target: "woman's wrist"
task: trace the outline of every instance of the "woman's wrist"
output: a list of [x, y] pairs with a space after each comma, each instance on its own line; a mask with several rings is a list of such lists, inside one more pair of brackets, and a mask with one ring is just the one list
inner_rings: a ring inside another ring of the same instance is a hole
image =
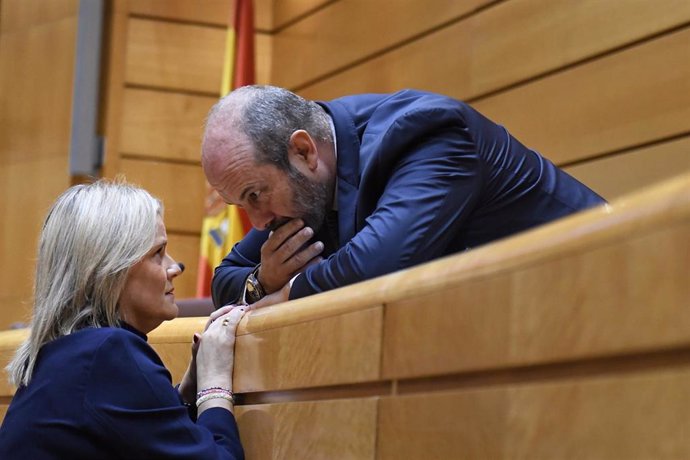
[[189, 368], [178, 386], [178, 390], [181, 397], [183, 401], [187, 404], [193, 404], [195, 401], [195, 396], [197, 391], [196, 382], [196, 378], [192, 375], [193, 373]]

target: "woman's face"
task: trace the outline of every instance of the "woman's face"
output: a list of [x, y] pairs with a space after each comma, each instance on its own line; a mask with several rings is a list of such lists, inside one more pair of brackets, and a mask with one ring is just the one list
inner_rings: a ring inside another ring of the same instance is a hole
[[173, 283], [173, 279], [180, 273], [180, 268], [176, 263], [166, 252], [167, 237], [162, 218], [158, 215], [156, 234], [153, 247], [142, 259], [130, 269], [122, 292], [119, 301], [120, 315], [123, 320], [141, 332], [146, 334], [154, 329], [164, 321], [174, 319], [178, 314], [178, 308], [175, 303]]

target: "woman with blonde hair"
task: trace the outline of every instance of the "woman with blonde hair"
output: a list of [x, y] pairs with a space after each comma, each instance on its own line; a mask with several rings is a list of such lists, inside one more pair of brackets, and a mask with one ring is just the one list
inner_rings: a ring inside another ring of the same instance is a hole
[[153, 458], [196, 459], [243, 458], [243, 454], [233, 413], [232, 383], [233, 351], [236, 327], [244, 313], [242, 307], [223, 307], [212, 314], [203, 334], [195, 334], [190, 365], [179, 387], [172, 387], [170, 374], [147, 341], [147, 333], [179, 313], [174, 301], [173, 279], [181, 273], [181, 268], [166, 252], [167, 237], [162, 218], [162, 204], [145, 190], [120, 182], [99, 181], [92, 184], [72, 186], [57, 199], [45, 220], [39, 243], [30, 334], [8, 366], [11, 382], [18, 387], [0, 430], [0, 458], [53, 459], [149, 459]]

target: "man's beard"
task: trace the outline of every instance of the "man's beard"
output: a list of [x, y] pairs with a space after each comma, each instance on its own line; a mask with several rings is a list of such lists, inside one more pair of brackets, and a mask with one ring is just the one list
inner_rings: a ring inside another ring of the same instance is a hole
[[[332, 205], [332, 198], [333, 194], [332, 190], [333, 182], [323, 183], [316, 181], [312, 181], [291, 165], [288, 165], [287, 175], [292, 193], [292, 202], [294, 218], [300, 218], [304, 221], [305, 225], [313, 229], [315, 233], [319, 231], [325, 220], [325, 215]], [[269, 230], [273, 231], [293, 219], [289, 217], [278, 217], [271, 222], [268, 226]]]

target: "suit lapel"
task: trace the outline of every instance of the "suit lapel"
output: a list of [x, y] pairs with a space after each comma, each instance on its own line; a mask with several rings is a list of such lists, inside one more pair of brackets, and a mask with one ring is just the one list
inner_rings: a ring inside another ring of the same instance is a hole
[[337, 198], [338, 206], [338, 224], [339, 246], [343, 246], [354, 237], [356, 230], [355, 226], [356, 208], [358, 198], [359, 176], [359, 153], [360, 145], [354, 122], [344, 107], [337, 103], [320, 103], [331, 115], [334, 122], [336, 132], [337, 152], [337, 158], [338, 194]]

